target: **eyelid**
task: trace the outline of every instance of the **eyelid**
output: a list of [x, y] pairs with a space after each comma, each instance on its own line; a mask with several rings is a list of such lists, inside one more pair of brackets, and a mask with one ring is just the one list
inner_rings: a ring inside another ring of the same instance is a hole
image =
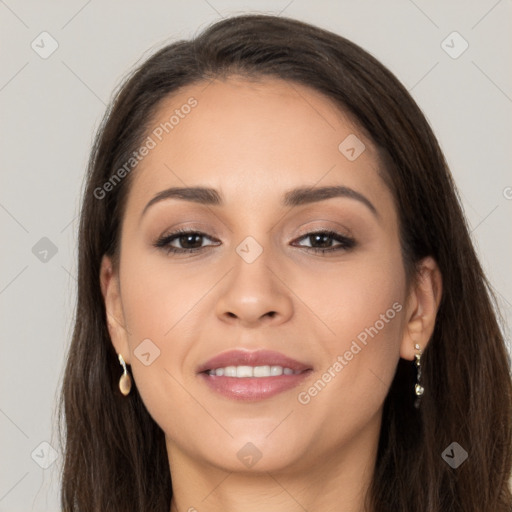
[[[325, 235], [334, 241], [335, 245], [328, 248], [316, 248], [310, 247], [311, 251], [316, 252], [327, 252], [339, 250], [348, 250], [353, 248], [357, 245], [357, 241], [352, 236], [348, 236], [330, 229], [320, 229], [316, 230], [309, 230], [305, 233], [294, 239], [296, 243], [318, 234], [319, 235]], [[297, 247], [309, 247], [300, 245]]]
[[[207, 247], [218, 246], [220, 241], [209, 235], [203, 231], [186, 228], [180, 228], [160, 236], [153, 244], [153, 246], [164, 251], [169, 255], [182, 256], [193, 256], [204, 252]], [[344, 251], [350, 251], [358, 245], [356, 240], [351, 236], [347, 236], [331, 229], [321, 228], [314, 229], [312, 228], [292, 240], [296, 243], [291, 245], [314, 255], [330, 253], [336, 253]], [[215, 243], [204, 246], [193, 248], [181, 248], [172, 246], [171, 243], [185, 235], [196, 235], [203, 239], [209, 239]], [[325, 235], [333, 241], [335, 245], [324, 248], [322, 247], [304, 246], [297, 243], [301, 241], [317, 234]]]
[[179, 228], [168, 230], [158, 237], [154, 243], [155, 246], [162, 242], [172, 239], [172, 241], [179, 239], [182, 236], [191, 235], [193, 234], [209, 240], [213, 242], [221, 242], [217, 238], [212, 235], [210, 235], [204, 230], [191, 228], [185, 227], [187, 228]]
[[327, 219], [318, 219], [314, 221], [316, 223], [320, 222], [322, 224], [319, 226], [312, 226], [311, 221], [301, 224], [298, 229], [299, 233], [297, 236], [302, 236], [316, 232], [321, 231], [340, 231], [339, 235], [349, 238], [353, 238], [352, 230], [345, 225], [335, 221]]

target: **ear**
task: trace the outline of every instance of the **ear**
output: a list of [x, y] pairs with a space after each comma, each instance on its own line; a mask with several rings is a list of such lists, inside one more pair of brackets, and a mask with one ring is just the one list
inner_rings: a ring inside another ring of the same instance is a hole
[[108, 328], [112, 343], [117, 353], [122, 355], [125, 362], [130, 365], [131, 357], [128, 339], [128, 332], [125, 323], [120, 292], [119, 275], [114, 270], [111, 258], [105, 255], [102, 259], [100, 271], [100, 283], [106, 311]]
[[417, 352], [414, 345], [418, 344], [422, 353], [428, 344], [434, 330], [437, 313], [441, 299], [442, 293], [442, 277], [436, 261], [432, 257], [427, 257], [420, 262], [416, 278], [410, 289], [406, 307], [404, 331], [400, 351], [400, 356], [405, 359], [412, 360]]

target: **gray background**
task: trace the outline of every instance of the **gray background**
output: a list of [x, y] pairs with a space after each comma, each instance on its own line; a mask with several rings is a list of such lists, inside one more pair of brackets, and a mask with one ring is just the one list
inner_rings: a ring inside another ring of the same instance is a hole
[[[510, 231], [512, 207], [511, 145], [512, 141], [512, 56], [512, 9], [511, 0], [449, 1], [406, 0], [386, 1], [242, 1], [208, 0], [143, 2], [103, 0], [46, 1], [0, 0], [0, 31], [2, 58], [0, 69], [1, 147], [0, 219], [2, 234], [0, 277], [1, 338], [0, 381], [0, 512], [59, 510], [59, 470], [62, 459], [56, 440], [55, 404], [71, 333], [75, 296], [77, 214], [84, 171], [92, 138], [109, 98], [123, 76], [139, 60], [171, 40], [189, 37], [223, 15], [252, 11], [281, 14], [316, 24], [350, 38], [376, 56], [398, 76], [424, 111], [438, 137], [459, 188], [472, 234], [483, 264], [500, 300], [505, 323], [509, 325], [512, 313], [512, 239]], [[47, 59], [39, 55], [50, 50], [52, 41], [41, 32], [47, 31], [59, 46]], [[466, 51], [454, 58], [462, 49], [465, 41], [449, 35], [456, 30], [469, 45]]]

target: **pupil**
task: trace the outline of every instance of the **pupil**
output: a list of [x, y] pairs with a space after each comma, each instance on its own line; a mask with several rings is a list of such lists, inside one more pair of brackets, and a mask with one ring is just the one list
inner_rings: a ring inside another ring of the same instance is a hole
[[[329, 247], [329, 245], [328, 241], [330, 237], [329, 235], [323, 234], [316, 234], [318, 235], [313, 235], [315, 242], [319, 242], [323, 244], [321, 245], [324, 246]], [[325, 241], [322, 243], [322, 239]]]
[[[190, 234], [188, 235], [182, 236], [180, 239], [180, 244], [185, 248], [195, 248], [196, 243], [194, 246], [193, 239], [196, 238], [200, 238], [200, 235], [194, 234]], [[189, 240], [194, 247], [187, 247]], [[199, 240], [199, 246], [201, 245]]]

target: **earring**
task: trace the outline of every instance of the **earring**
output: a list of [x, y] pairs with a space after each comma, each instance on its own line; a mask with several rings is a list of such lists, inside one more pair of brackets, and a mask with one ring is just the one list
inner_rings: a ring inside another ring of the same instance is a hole
[[121, 354], [118, 354], [119, 361], [123, 368], [123, 373], [120, 378], [119, 383], [119, 388], [121, 392], [126, 397], [130, 392], [132, 384], [131, 378], [127, 371], [127, 368], [124, 360]]
[[415, 393], [417, 398], [414, 403], [414, 408], [419, 408], [421, 396], [423, 395], [424, 391], [424, 387], [420, 384], [421, 376], [421, 358], [422, 352], [420, 348], [419, 344], [415, 344], [415, 349], [419, 351], [419, 353], [415, 355], [415, 364], [417, 368], [417, 381], [415, 385]]

